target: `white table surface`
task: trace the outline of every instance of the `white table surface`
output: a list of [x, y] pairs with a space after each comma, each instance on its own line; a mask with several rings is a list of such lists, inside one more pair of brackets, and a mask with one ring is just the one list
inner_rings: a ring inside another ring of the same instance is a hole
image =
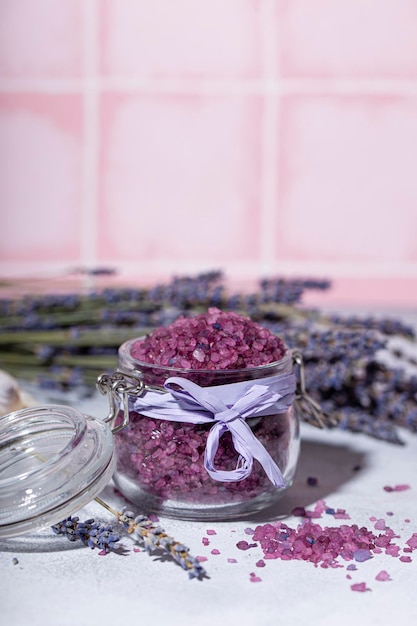
[[[336, 520], [328, 514], [318, 521], [321, 525], [356, 524], [374, 529], [369, 517], [384, 518], [401, 538], [396, 540], [401, 546], [417, 529], [417, 435], [401, 432], [406, 446], [397, 446], [374, 440], [366, 436], [333, 430], [321, 431], [303, 424], [300, 462], [294, 486], [281, 500], [272, 517], [225, 523], [179, 521], [161, 517], [160, 521], [167, 533], [190, 547], [192, 555], [208, 557], [204, 564], [209, 578], [191, 581], [185, 572], [172, 561], [133, 551], [130, 539], [124, 541], [130, 550], [127, 556], [111, 554], [99, 557], [98, 552], [54, 535], [48, 528], [35, 535], [0, 542], [1, 583], [0, 588], [0, 624], [42, 626], [169, 624], [173, 626], [194, 623], [203, 626], [210, 624], [284, 625], [315, 624], [322, 626], [409, 624], [417, 624], [417, 551], [413, 553], [411, 564], [381, 553], [358, 565], [356, 571], [346, 571], [349, 562], [341, 561], [343, 568], [325, 569], [300, 561], [269, 560], [263, 569], [254, 565], [263, 555], [260, 547], [242, 551], [235, 546], [239, 540], [250, 539], [244, 529], [286, 516], [285, 522], [295, 527], [301, 520], [290, 515], [295, 506], [312, 507], [317, 500], [324, 498], [329, 507], [346, 509], [351, 520]], [[90, 413], [104, 414], [105, 398], [95, 397], [78, 403], [78, 408]], [[81, 513], [81, 520], [92, 514], [111, 521], [111, 515], [94, 503]], [[350, 585], [356, 582], [365, 582], [371, 590], [363, 593], [352, 591]], [[387, 492], [383, 487], [408, 483], [411, 488], [405, 491]], [[118, 503], [110, 484], [102, 495], [106, 501]], [[392, 581], [379, 582], [374, 578], [382, 570], [389, 571]], [[313, 476], [319, 480], [317, 486], [309, 486], [306, 479]], [[262, 580], [251, 583], [250, 572], [255, 572]], [[209, 537], [210, 546], [203, 546], [203, 536]], [[214, 529], [217, 534], [208, 536], [207, 529]], [[218, 549], [220, 554], [212, 556], [211, 549]], [[227, 558], [235, 558], [237, 563], [229, 563]]]
[[[189, 579], [186, 573], [172, 561], [132, 550], [133, 545], [129, 538], [123, 541], [129, 550], [127, 557], [112, 553], [101, 557], [98, 552], [53, 534], [49, 528], [34, 535], [0, 542], [0, 625], [27, 626], [151, 626], [196, 624], [200, 626], [213, 625], [295, 626], [307, 624], [323, 626], [382, 626], [395, 624], [405, 626], [417, 624], [417, 550], [411, 554], [412, 562], [406, 563], [382, 553], [362, 563], [356, 563], [357, 571], [347, 571], [348, 562], [341, 560], [344, 568], [324, 569], [302, 561], [268, 560], [264, 568], [255, 567], [263, 555], [260, 547], [242, 551], [235, 546], [240, 539], [250, 540], [244, 529], [281, 518], [294, 528], [301, 520], [290, 515], [296, 505], [311, 509], [319, 499], [324, 499], [329, 507], [346, 509], [351, 520], [336, 520], [328, 514], [318, 521], [322, 525], [356, 524], [374, 530], [370, 517], [382, 518], [400, 537], [395, 540], [401, 547], [417, 528], [417, 436], [401, 430], [405, 446], [397, 446], [372, 439], [367, 436], [334, 430], [324, 432], [302, 424], [302, 447], [296, 479], [291, 489], [281, 500], [272, 515], [236, 522], [186, 522], [161, 517], [160, 522], [168, 534], [189, 546], [193, 556], [207, 556], [204, 566], [208, 577], [203, 580]], [[64, 400], [86, 413], [103, 416], [107, 413], [107, 399], [97, 395], [88, 399]], [[94, 503], [80, 513], [81, 520], [93, 515], [112, 522], [112, 516]], [[102, 498], [118, 507], [123, 505], [109, 484]], [[351, 584], [364, 581], [371, 590], [363, 593], [352, 591]], [[383, 487], [409, 483], [410, 490], [387, 492]], [[387, 570], [392, 580], [381, 582], [374, 578], [382, 570]], [[415, 312], [402, 318], [411, 323], [417, 323]], [[307, 484], [307, 477], [316, 477], [319, 483], [313, 487]], [[250, 572], [255, 572], [262, 580], [251, 583]], [[209, 537], [210, 546], [203, 546], [202, 537]], [[216, 535], [207, 535], [207, 529], [215, 529]], [[210, 554], [213, 549], [219, 550], [220, 554]], [[237, 563], [228, 562], [229, 557], [236, 559]]]

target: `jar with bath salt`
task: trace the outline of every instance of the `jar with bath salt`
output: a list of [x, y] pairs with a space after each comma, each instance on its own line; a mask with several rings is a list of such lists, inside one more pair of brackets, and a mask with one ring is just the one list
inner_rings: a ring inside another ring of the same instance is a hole
[[[316, 419], [320, 421], [320, 409], [305, 392], [301, 354], [288, 350], [278, 337], [243, 316], [211, 309], [207, 313], [191, 318], [181, 318], [168, 327], [157, 329], [150, 335], [128, 341], [119, 348], [119, 368], [111, 374], [101, 374], [97, 380], [98, 390], [109, 397], [110, 413], [103, 419], [83, 414], [71, 406], [47, 405], [18, 410], [0, 418], [0, 539], [14, 537], [56, 524], [96, 498], [112, 478], [121, 492], [144, 513], [159, 512], [168, 516], [185, 519], [228, 520], [251, 515], [271, 505], [292, 485], [299, 452], [299, 402], [307, 402]], [[296, 385], [295, 364], [299, 367], [299, 380]]]
[[[120, 428], [115, 442], [117, 463], [114, 479], [117, 487], [125, 497], [143, 510], [156, 511], [171, 517], [193, 520], [224, 520], [250, 516], [275, 503], [292, 484], [299, 454], [299, 416], [296, 403], [296, 380], [294, 365], [297, 358], [278, 337], [248, 318], [233, 312], [223, 312], [213, 308], [206, 312], [191, 318], [180, 318], [167, 327], [157, 329], [145, 337], [129, 340], [120, 347], [118, 370], [110, 379], [105, 375], [99, 382], [105, 392], [122, 379], [134, 389], [142, 385], [142, 392], [129, 395], [128, 407], [115, 404], [113, 412], [115, 423]], [[122, 428], [127, 408], [129, 422]]]

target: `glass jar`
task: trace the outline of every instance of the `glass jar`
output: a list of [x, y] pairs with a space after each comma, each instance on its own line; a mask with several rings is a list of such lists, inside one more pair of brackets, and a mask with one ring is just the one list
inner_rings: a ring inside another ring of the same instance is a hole
[[[159, 366], [135, 360], [130, 353], [136, 339], [125, 342], [119, 349], [119, 375], [128, 381], [137, 380], [144, 386], [141, 393], [129, 397], [129, 405], [123, 407], [114, 423], [127, 422], [126, 409], [129, 423], [119, 431], [115, 441], [117, 465], [113, 481], [124, 496], [143, 510], [156, 511], [171, 517], [194, 520], [233, 519], [253, 514], [273, 504], [292, 484], [299, 453], [299, 416], [294, 402], [295, 392], [294, 358], [289, 349], [281, 360], [267, 365], [237, 370], [193, 370]], [[257, 399], [251, 403], [253, 393]]]

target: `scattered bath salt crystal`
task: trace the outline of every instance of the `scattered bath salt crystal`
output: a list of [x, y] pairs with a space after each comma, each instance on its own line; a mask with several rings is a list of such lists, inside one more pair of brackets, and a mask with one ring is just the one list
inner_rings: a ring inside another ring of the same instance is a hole
[[369, 519], [371, 522], [376, 522], [377, 520], [378, 519], [374, 516], [370, 516]]
[[380, 554], [382, 553], [382, 549], [378, 547], [375, 547], [373, 550], [374, 554]]
[[389, 555], [394, 557], [398, 557], [399, 555], [399, 546], [398, 546], [394, 544], [391, 544], [386, 547], [385, 553]]
[[324, 500], [319, 500], [316, 504], [313, 511], [306, 511], [306, 515], [309, 517], [322, 517], [322, 515], [326, 510], [328, 508]]
[[386, 528], [385, 521], [384, 519], [378, 519], [374, 526], [375, 529], [379, 530], [383, 530]]
[[250, 544], [246, 541], [244, 540], [240, 540], [236, 545], [238, 549], [243, 550], [247, 550], [253, 547], [257, 547], [257, 545], [256, 543], [252, 543]]
[[133, 547], [133, 552], [138, 553], [141, 551], [140, 548], [136, 547]]
[[353, 552], [353, 556], [356, 562], [363, 562], [371, 558], [373, 558], [369, 549], [358, 549]]
[[403, 548], [403, 550], [401, 550], [405, 553], [411, 553], [413, 552], [412, 548]]
[[389, 486], [384, 486], [384, 490], [388, 492], [397, 492], [407, 490], [411, 488], [410, 485], [406, 484], [401, 484], [393, 487]]
[[212, 529], [207, 529], [206, 531], [207, 535], [215, 535], [217, 534], [216, 530]]
[[372, 590], [368, 588], [367, 589], [365, 581], [360, 583], [355, 583], [351, 585], [351, 589], [354, 591], [363, 592], [370, 591]]
[[394, 513], [390, 511], [385, 513], [387, 514], [385, 515], [389, 516], [393, 516], [394, 514]]
[[412, 560], [410, 556], [400, 556], [399, 559], [400, 561], [405, 562], [412, 562]]
[[205, 556], [196, 556], [196, 560], [199, 562], [204, 562], [208, 560], [209, 559]]
[[220, 555], [220, 551], [217, 549], [212, 549], [211, 552], [212, 555]]
[[349, 574], [347, 574], [346, 577], [348, 579], [352, 579], [352, 576]]
[[265, 565], [265, 562], [261, 559], [255, 563], [256, 567], [261, 567], [259, 568], [265, 567], [266, 563]]
[[392, 580], [390, 576], [387, 571], [383, 570], [382, 570], [376, 575], [375, 580], [382, 581], [390, 581]]
[[407, 519], [404, 519], [405, 524], [406, 523], [410, 523], [411, 520], [409, 518], [405, 518]]
[[254, 572], [250, 573], [250, 581], [253, 582], [261, 582], [262, 580], [261, 578], [256, 575], [257, 574], [253, 573]]
[[334, 518], [337, 519], [350, 519], [350, 515], [344, 512], [345, 513], [341, 513], [337, 512], [334, 514]]
[[248, 527], [244, 529], [245, 534], [249, 535], [253, 535], [254, 533], [254, 529]]
[[307, 481], [306, 481], [308, 486], [317, 486], [318, 482], [318, 480], [316, 477], [310, 476], [308, 478], [307, 476]]
[[304, 507], [295, 507], [291, 512], [292, 515], [298, 517], [302, 517], [306, 516], [306, 511]]
[[405, 543], [412, 549], [417, 549], [417, 533], [413, 533], [406, 541]]
[[351, 571], [355, 571], [357, 570], [357, 566], [354, 564], [349, 564], [346, 569]]
[[105, 549], [104, 549], [98, 552], [99, 557], [100, 556], [105, 556], [107, 553]]
[[209, 539], [207, 537], [203, 537], [202, 540], [203, 545], [208, 546], [210, 543]]
[[227, 561], [229, 563], [237, 563], [237, 560], [233, 558], [228, 558]]

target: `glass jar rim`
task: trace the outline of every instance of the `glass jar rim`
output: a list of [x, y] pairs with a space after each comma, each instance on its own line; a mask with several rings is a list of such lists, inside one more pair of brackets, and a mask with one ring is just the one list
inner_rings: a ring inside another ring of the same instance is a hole
[[250, 376], [253, 373], [266, 372], [270, 369], [274, 369], [275, 367], [287, 365], [292, 360], [292, 350], [286, 345], [284, 345], [286, 351], [281, 359], [273, 362], [252, 367], [227, 369], [207, 369], [181, 368], [158, 364], [142, 361], [132, 356], [131, 351], [132, 345], [138, 341], [143, 341], [146, 337], [146, 335], [126, 340], [119, 348], [118, 353], [121, 365], [126, 366], [128, 360], [130, 365], [129, 370], [133, 364], [134, 369], [151, 370], [149, 369], [165, 372], [170, 372], [172, 376], [184, 374], [209, 375], [227, 375], [235, 374], [238, 375], [246, 375]]

